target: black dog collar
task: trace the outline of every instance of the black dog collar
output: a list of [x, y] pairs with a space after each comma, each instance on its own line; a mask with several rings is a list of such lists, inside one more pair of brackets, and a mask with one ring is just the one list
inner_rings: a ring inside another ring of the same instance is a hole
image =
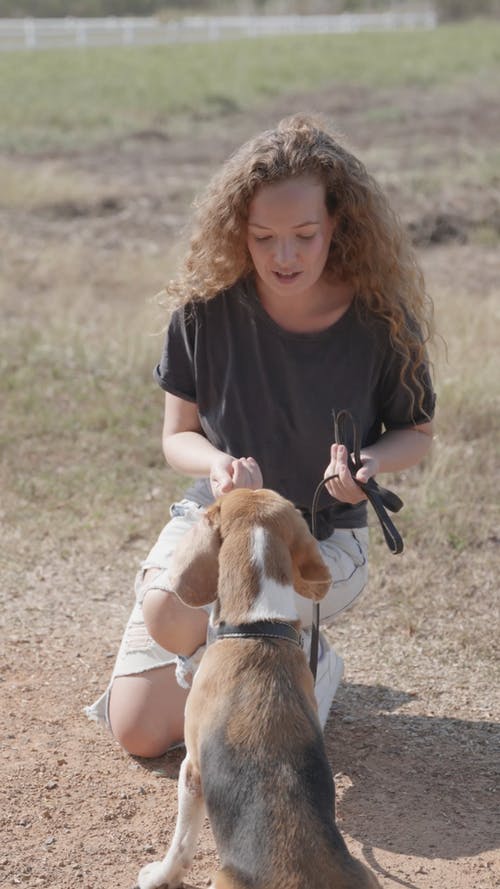
[[233, 625], [222, 623], [215, 629], [215, 635], [216, 639], [229, 638], [265, 638], [284, 639], [302, 647], [302, 642], [300, 633], [291, 625], [280, 621], [268, 620]]

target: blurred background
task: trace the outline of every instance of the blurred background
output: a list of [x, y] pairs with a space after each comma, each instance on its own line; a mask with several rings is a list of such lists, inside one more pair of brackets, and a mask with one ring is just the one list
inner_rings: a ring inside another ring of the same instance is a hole
[[[405, 555], [391, 558], [373, 526], [371, 584], [362, 602], [333, 629], [332, 639], [346, 662], [346, 678], [327, 736], [339, 774], [340, 818], [354, 849], [372, 849], [383, 874], [397, 872], [400, 886], [489, 889], [493, 886], [491, 794], [498, 635], [498, 445], [500, 169], [500, 25], [498, 0], [258, 2], [159, 2], [134, 0], [0, 0], [0, 327], [1, 564], [2, 689], [10, 736], [2, 758], [7, 784], [4, 821], [9, 827], [9, 856], [1, 860], [7, 885], [121, 886], [125, 860], [131, 883], [146, 834], [161, 849], [167, 828], [157, 818], [153, 773], [136, 772], [105, 735], [84, 721], [80, 709], [104, 689], [132, 599], [135, 568], [152, 544], [184, 482], [166, 468], [161, 452], [162, 395], [151, 379], [170, 311], [160, 292], [175, 269], [193, 199], [215, 169], [244, 140], [294, 111], [321, 112], [382, 184], [413, 238], [435, 306], [438, 336], [431, 350], [438, 394], [437, 435], [433, 453], [423, 466], [386, 480], [406, 501], [397, 523], [406, 541]], [[200, 880], [213, 856], [209, 841], [198, 864]], [[378, 786], [394, 788], [380, 799]]]
[[390, 9], [408, 10], [435, 9], [440, 18], [452, 20], [470, 18], [479, 15], [489, 15], [498, 11], [498, 0], [436, 0], [427, 2], [423, 0], [172, 0], [75, 0], [2, 0], [0, 12], [3, 17], [24, 16], [60, 17], [67, 16], [131, 16], [195, 14], [199, 12], [236, 14], [337, 14], [349, 12], [386, 11]]

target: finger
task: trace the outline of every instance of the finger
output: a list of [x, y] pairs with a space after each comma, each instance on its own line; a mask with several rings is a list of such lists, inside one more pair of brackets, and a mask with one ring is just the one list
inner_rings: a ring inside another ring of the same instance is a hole
[[211, 477], [211, 485], [212, 491], [215, 497], [219, 496], [230, 491], [234, 486], [233, 480], [228, 472], [224, 472], [220, 470]]
[[255, 489], [262, 486], [262, 476], [257, 463], [253, 458], [240, 458], [232, 462], [234, 486]]
[[249, 471], [245, 465], [244, 458], [240, 458], [237, 460], [233, 461], [232, 465], [233, 473], [233, 479], [234, 487], [238, 488], [245, 487], [249, 487]]
[[256, 460], [252, 457], [247, 457], [249, 458], [245, 458], [245, 464], [247, 468], [250, 475], [251, 485], [254, 488], [259, 488], [263, 486], [263, 479], [261, 471], [259, 466]]
[[337, 459], [337, 450], [338, 446], [335, 444], [333, 444], [330, 449], [330, 461], [326, 468], [324, 472], [323, 478], [325, 479], [329, 476], [334, 475], [336, 471]]
[[365, 498], [365, 496], [353, 478], [348, 463], [348, 452], [346, 447], [342, 445], [332, 445], [331, 450], [332, 462], [327, 469], [327, 473], [333, 470], [332, 474], [336, 477], [327, 483], [326, 487], [331, 496], [342, 502], [354, 504]]
[[366, 467], [362, 467], [356, 474], [355, 478], [360, 482], [364, 483], [368, 482], [372, 475], [371, 471]]
[[242, 458], [243, 464], [252, 475], [255, 473], [256, 469], [258, 469], [258, 465], [254, 458], [250, 457]]
[[344, 485], [335, 486], [335, 484], [331, 482], [331, 487], [327, 486], [327, 489], [333, 498], [342, 503], [354, 505], [366, 499], [366, 497], [359, 486], [355, 485], [353, 489], [349, 488]]
[[338, 468], [343, 466], [347, 467], [348, 459], [348, 455], [347, 448], [342, 445], [338, 445], [336, 450], [336, 454], [337, 472]]
[[335, 482], [337, 480], [330, 477], [336, 476], [337, 456], [338, 444], [332, 444], [330, 450], [330, 461], [324, 472], [323, 479], [330, 479], [325, 486], [327, 491], [332, 497], [336, 497], [337, 488]]
[[348, 466], [344, 463], [337, 461], [337, 470], [339, 485], [345, 488], [349, 489], [354, 490], [355, 484]]
[[335, 475], [335, 464], [331, 463], [326, 467], [323, 477], [324, 480], [328, 479]]
[[325, 484], [326, 489], [331, 496], [337, 499], [337, 490], [333, 482], [334, 481], [330, 481]]
[[339, 476], [339, 483], [345, 490], [357, 495], [359, 488], [354, 480], [349, 464], [349, 456], [347, 448], [344, 446], [338, 446], [336, 470]]

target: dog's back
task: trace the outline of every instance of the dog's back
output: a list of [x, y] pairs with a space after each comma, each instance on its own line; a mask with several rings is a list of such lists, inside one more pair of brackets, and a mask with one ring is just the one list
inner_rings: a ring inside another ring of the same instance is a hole
[[213, 885], [218, 888], [244, 889], [367, 889], [376, 885], [368, 871], [351, 857], [334, 822], [334, 786], [320, 727], [315, 713], [312, 678], [301, 651], [287, 642], [264, 639], [242, 641], [229, 639], [215, 644], [207, 653], [194, 683], [188, 704], [189, 712], [198, 712], [202, 701], [206, 713], [208, 693], [214, 703], [210, 732], [201, 731], [200, 768], [203, 793], [222, 865]]

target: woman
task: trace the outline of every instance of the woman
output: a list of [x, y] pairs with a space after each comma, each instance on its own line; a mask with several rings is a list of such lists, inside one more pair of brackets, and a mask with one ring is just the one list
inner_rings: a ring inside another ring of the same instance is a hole
[[[196, 480], [170, 512], [172, 516], [140, 570], [136, 584], [137, 599], [107, 692], [88, 712], [91, 718], [105, 718], [122, 747], [139, 756], [157, 756], [182, 739], [186, 690], [177, 680], [189, 657], [188, 669], [194, 670], [206, 642], [207, 611], [187, 608], [169, 589], [168, 562], [176, 544], [209, 502], [236, 487], [272, 487], [307, 513], [318, 481], [333, 474], [321, 501], [321, 552], [332, 573], [332, 586], [322, 605], [322, 621], [327, 624], [358, 597], [366, 583], [368, 538], [366, 500], [347, 467], [348, 448], [333, 443], [332, 410], [349, 409], [360, 427], [362, 467], [356, 476], [359, 481], [412, 466], [423, 458], [431, 446], [434, 397], [427, 368], [424, 343], [430, 334], [430, 313], [421, 272], [402, 226], [381, 191], [362, 163], [337, 142], [322, 121], [297, 114], [242, 146], [213, 179], [197, 207], [192, 238], [178, 277], [168, 288], [180, 303], [172, 315], [156, 377], [165, 394], [163, 452], [171, 468]], [[323, 725], [342, 674], [343, 663], [322, 637], [316, 692]], [[297, 596], [297, 609], [306, 628], [310, 623], [310, 604]]]

